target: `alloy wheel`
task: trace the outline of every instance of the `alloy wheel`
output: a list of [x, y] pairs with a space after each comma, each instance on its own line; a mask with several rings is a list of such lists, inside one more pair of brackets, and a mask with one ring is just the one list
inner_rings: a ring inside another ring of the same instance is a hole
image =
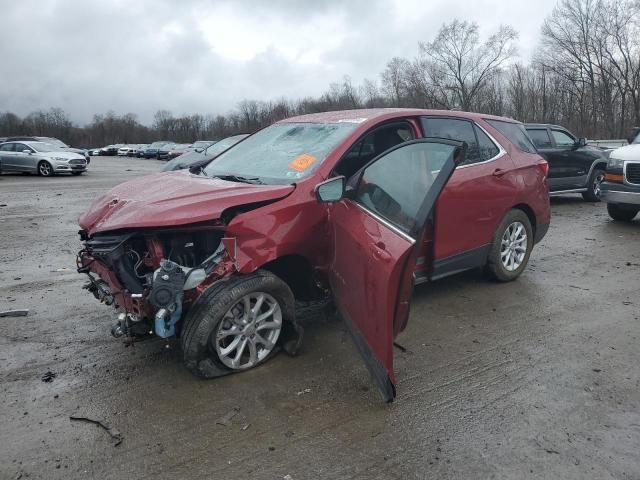
[[594, 178], [593, 187], [592, 186], [594, 195], [598, 198], [600, 198], [601, 192], [601, 185], [604, 180], [605, 176], [604, 172], [600, 171], [598, 171]]
[[42, 162], [39, 167], [39, 173], [43, 176], [50, 176], [52, 171], [50, 164], [46, 162]]
[[506, 229], [502, 237], [500, 255], [503, 266], [506, 270], [511, 272], [517, 270], [522, 264], [525, 258], [527, 250], [527, 234], [525, 226], [521, 222], [517, 221], [510, 224]]
[[233, 306], [228, 310], [219, 323], [217, 330], [212, 339], [213, 345], [220, 361], [231, 370], [242, 370], [250, 368], [262, 362], [272, 352], [275, 347], [282, 328], [282, 310], [275, 298], [265, 292], [253, 292], [244, 296]]

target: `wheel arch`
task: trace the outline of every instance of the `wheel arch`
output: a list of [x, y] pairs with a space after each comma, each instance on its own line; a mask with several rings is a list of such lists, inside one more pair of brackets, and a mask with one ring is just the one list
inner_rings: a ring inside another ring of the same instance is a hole
[[529, 218], [534, 236], [535, 237], [537, 226], [537, 218], [535, 213], [533, 209], [527, 204], [523, 203], [520, 203], [513, 206], [510, 210], [520, 210], [524, 212], [527, 216]]
[[276, 258], [260, 266], [259, 268], [271, 272], [287, 284], [292, 291], [296, 299], [309, 299], [314, 297], [318, 292], [318, 287], [316, 283], [316, 277], [312, 262], [305, 256], [297, 254], [288, 254]]

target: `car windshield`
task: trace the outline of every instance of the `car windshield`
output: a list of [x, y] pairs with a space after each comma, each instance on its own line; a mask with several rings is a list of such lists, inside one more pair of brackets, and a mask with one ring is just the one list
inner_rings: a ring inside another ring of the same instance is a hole
[[63, 149], [59, 146], [48, 143], [42, 142], [30, 142], [28, 145], [35, 150], [39, 152], [53, 152], [62, 151]]
[[633, 144], [640, 144], [640, 133], [638, 133], [632, 143]]
[[189, 146], [189, 147], [194, 149], [199, 148], [203, 149], [207, 147], [213, 143], [209, 141], [198, 141]]
[[241, 140], [247, 137], [249, 135], [238, 135], [230, 137], [225, 138], [215, 143], [205, 150], [205, 156], [214, 156], [218, 155]]
[[207, 176], [226, 175], [254, 178], [275, 183], [289, 183], [309, 175], [324, 161], [329, 153], [351, 132], [358, 126], [357, 123], [279, 123], [263, 129], [222, 154], [207, 166], [204, 172]]

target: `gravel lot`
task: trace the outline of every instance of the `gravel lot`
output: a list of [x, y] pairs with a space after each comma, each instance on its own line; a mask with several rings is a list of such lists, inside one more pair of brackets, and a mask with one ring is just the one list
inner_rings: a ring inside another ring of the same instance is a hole
[[[115, 314], [81, 289], [85, 279], [74, 271], [75, 252], [79, 249], [76, 218], [94, 198], [121, 181], [158, 170], [162, 161], [93, 157], [88, 174], [78, 177], [0, 176], [0, 309], [30, 308], [28, 317], [0, 319], [0, 478], [189, 478], [340, 479], [487, 478], [640, 479], [640, 220], [628, 225], [611, 222], [603, 205], [586, 203], [577, 195], [552, 200], [553, 222], [546, 239], [534, 250], [528, 271], [512, 284], [489, 283], [476, 271], [417, 288], [408, 329], [397, 339], [407, 352], [395, 351], [399, 398], [391, 405], [383, 404], [343, 325], [333, 317], [310, 324], [299, 357], [278, 356], [266, 365], [242, 374], [210, 381], [196, 380], [181, 364], [178, 344], [152, 340], [128, 347], [108, 334]], [[71, 414], [101, 420], [121, 433], [121, 445], [97, 425], [70, 420]], [[48, 383], [41, 379], [48, 371], [56, 375]]]

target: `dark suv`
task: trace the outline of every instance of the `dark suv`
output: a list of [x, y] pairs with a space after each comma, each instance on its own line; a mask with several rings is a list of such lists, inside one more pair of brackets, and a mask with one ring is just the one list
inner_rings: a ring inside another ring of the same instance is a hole
[[586, 138], [578, 138], [566, 129], [560, 126], [549, 124], [526, 124], [525, 128], [536, 146], [537, 150], [549, 162], [549, 183], [551, 195], [571, 193], [581, 193], [586, 201], [595, 202], [600, 201], [601, 187], [608, 159], [607, 154], [602, 149], [587, 145]]

